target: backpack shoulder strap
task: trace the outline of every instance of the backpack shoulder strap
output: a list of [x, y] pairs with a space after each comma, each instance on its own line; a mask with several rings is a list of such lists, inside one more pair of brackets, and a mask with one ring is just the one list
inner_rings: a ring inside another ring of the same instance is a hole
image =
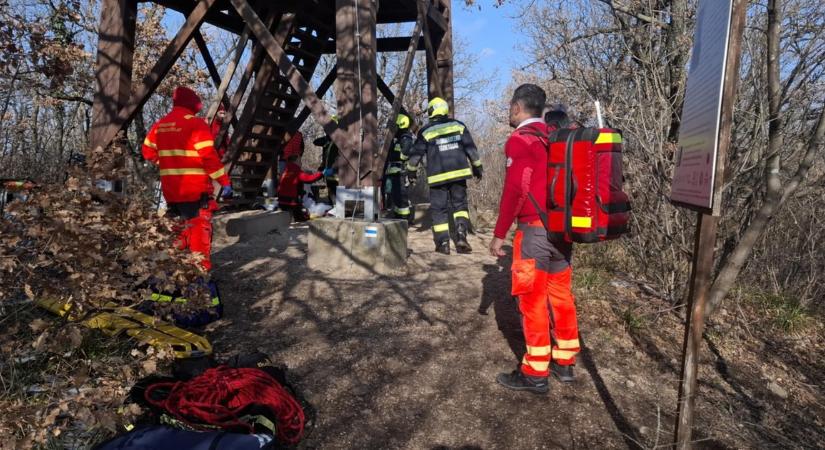
[[550, 137], [546, 134], [532, 127], [527, 126], [527, 127], [522, 128], [517, 131], [518, 134], [524, 136], [532, 136], [537, 137], [541, 141], [544, 146], [548, 148], [551, 141]]

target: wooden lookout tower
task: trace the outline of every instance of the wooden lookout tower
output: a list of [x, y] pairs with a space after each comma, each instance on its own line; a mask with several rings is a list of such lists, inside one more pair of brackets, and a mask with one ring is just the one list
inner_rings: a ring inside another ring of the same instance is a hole
[[[337, 166], [341, 185], [350, 188], [377, 187], [391, 137], [395, 131], [394, 118], [400, 109], [415, 54], [420, 50], [425, 52], [430, 96], [438, 95], [453, 103], [451, 0], [152, 0], [158, 4], [182, 13], [187, 18], [148, 75], [142, 80], [132, 80], [132, 62], [135, 45], [137, 0], [102, 0], [97, 70], [98, 90], [95, 97], [90, 145], [106, 147], [130, 123], [192, 40], [196, 42], [218, 91], [217, 98], [207, 112], [207, 120], [212, 120], [219, 101], [225, 105], [227, 113], [219, 138], [232, 127], [230, 144], [225, 158], [235, 189], [243, 195], [241, 202], [253, 202], [285, 142], [311, 114], [342, 151]], [[239, 35], [236, 50], [224, 73], [218, 73], [200, 29], [204, 22]], [[394, 93], [381, 79], [376, 70], [376, 54], [383, 51], [406, 52], [401, 81]], [[377, 38], [376, 25], [388, 23], [414, 23], [411, 36]], [[316, 87], [310, 84], [324, 54], [336, 54], [336, 64]], [[320, 99], [334, 85], [339, 123], [334, 122]], [[378, 97], [379, 92], [394, 106], [387, 123], [378, 123]], [[384, 145], [379, 149], [379, 135], [384, 136]], [[243, 56], [250, 41], [251, 55]], [[236, 92], [228, 92], [230, 86], [237, 86]]]

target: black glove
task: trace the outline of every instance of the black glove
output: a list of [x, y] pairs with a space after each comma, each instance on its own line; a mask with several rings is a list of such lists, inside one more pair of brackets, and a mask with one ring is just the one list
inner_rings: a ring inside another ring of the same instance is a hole
[[473, 176], [480, 180], [482, 179], [483, 175], [483, 167], [481, 166], [473, 166], [472, 170], [473, 174]]

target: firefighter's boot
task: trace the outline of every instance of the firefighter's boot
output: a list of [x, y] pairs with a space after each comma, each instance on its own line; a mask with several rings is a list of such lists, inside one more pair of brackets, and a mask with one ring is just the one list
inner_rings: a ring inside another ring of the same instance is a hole
[[548, 377], [540, 377], [526, 376], [520, 370], [515, 370], [510, 373], [502, 373], [497, 376], [496, 381], [503, 386], [511, 390], [526, 391], [536, 394], [546, 394], [549, 390]]
[[439, 243], [436, 243], [436, 252], [446, 255], [450, 255], [450, 246], [449, 241], [443, 241]]
[[575, 381], [575, 377], [573, 369], [573, 365], [560, 365], [553, 361], [551, 365], [551, 372], [554, 377], [561, 382], [566, 383], [571, 383]]
[[472, 248], [467, 240], [467, 228], [462, 224], [457, 226], [456, 237], [456, 249], [458, 253], [463, 254], [472, 254]]

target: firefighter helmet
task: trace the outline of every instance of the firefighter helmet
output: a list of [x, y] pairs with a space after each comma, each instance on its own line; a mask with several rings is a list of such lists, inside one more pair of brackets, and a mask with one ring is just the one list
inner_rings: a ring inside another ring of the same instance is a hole
[[430, 118], [437, 116], [445, 116], [449, 114], [449, 106], [447, 102], [443, 99], [439, 97], [435, 97], [429, 102], [427, 111]]
[[397, 124], [399, 129], [408, 129], [410, 126], [410, 119], [407, 115], [403, 114], [398, 114], [396, 121], [396, 125]]

